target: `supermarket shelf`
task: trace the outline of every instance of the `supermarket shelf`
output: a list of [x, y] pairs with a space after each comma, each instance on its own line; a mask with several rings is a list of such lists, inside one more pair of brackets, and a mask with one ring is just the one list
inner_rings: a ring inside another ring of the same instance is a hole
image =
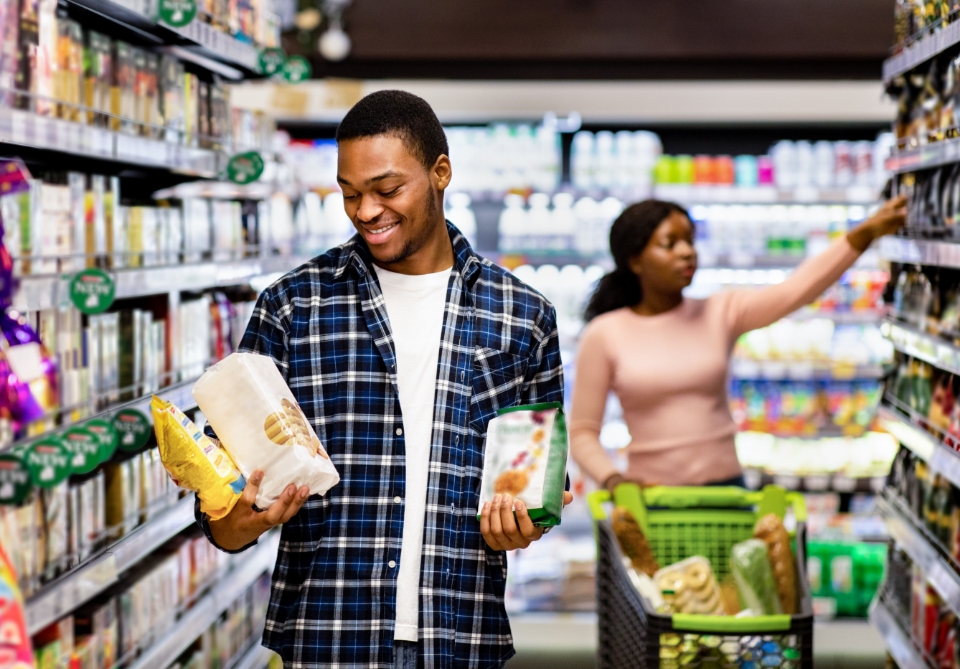
[[919, 39], [908, 46], [899, 53], [885, 60], [883, 64], [883, 79], [886, 86], [891, 80], [909, 71], [954, 45], [960, 42], [960, 23], [953, 22]]
[[960, 139], [947, 139], [915, 147], [895, 151], [885, 162], [886, 171], [897, 174], [928, 169], [954, 163], [960, 161]]
[[945, 371], [960, 375], [960, 349], [943, 339], [926, 333], [914, 327], [887, 318], [881, 324], [881, 333], [892, 342], [896, 350], [935, 366]]
[[870, 609], [869, 620], [881, 635], [891, 655], [901, 669], [930, 669], [915, 647], [910, 638], [897, 621], [892, 613], [880, 599], [875, 599]]
[[722, 185], [659, 184], [653, 188], [653, 197], [680, 202], [684, 204], [827, 204], [872, 204], [879, 201], [879, 192], [870, 186], [853, 186], [845, 188], [820, 188], [813, 186], [790, 188], [778, 188], [774, 186], [757, 186], [753, 187]]
[[244, 654], [236, 663], [232, 665], [231, 669], [264, 669], [276, 653], [260, 645], [259, 640], [249, 649]]
[[99, 594], [115, 583], [121, 574], [147, 556], [163, 543], [194, 523], [194, 499], [191, 495], [179, 501], [173, 506], [120, 540], [109, 548], [106, 552], [79, 566], [45, 587], [26, 602], [27, 627], [30, 634], [36, 633]]
[[830, 379], [844, 380], [859, 379], [881, 379], [886, 372], [882, 365], [853, 365], [838, 363], [766, 361], [738, 360], [731, 361], [730, 376], [735, 379], [792, 380]]
[[913, 239], [904, 237], [887, 236], [880, 239], [879, 250], [881, 258], [893, 262], [908, 263], [953, 268], [960, 268], [960, 244], [954, 242], [944, 241]]
[[925, 430], [921, 425], [914, 422], [900, 412], [887, 405], [881, 405], [877, 415], [880, 425], [894, 436], [904, 446], [928, 463], [932, 470], [944, 477], [956, 486], [960, 486], [960, 453]]
[[[258, 276], [291, 270], [305, 262], [308, 258], [297, 256], [271, 256], [238, 260], [124, 269], [108, 272], [115, 281], [116, 289], [115, 299], [124, 299], [180, 291], [201, 291], [205, 289], [243, 284]], [[54, 308], [67, 301], [69, 296], [68, 285], [71, 274], [56, 275], [26, 276], [19, 279], [19, 288], [14, 299], [14, 308], [21, 311], [29, 311]]]
[[149, 3], [142, 0], [69, 0], [69, 3], [96, 13], [137, 33], [146, 41], [150, 41], [157, 45], [169, 45], [177, 48], [176, 55], [232, 79], [260, 76], [258, 54], [255, 46], [237, 39], [212, 27], [198, 19], [181, 28], [174, 28], [158, 22], [150, 15]]
[[886, 476], [868, 477], [852, 477], [842, 474], [810, 474], [806, 475], [784, 474], [772, 474], [755, 469], [744, 468], [744, 476], [747, 487], [758, 491], [767, 485], [776, 485], [786, 489], [801, 492], [817, 492], [866, 493], [879, 494], [883, 489], [886, 482]]
[[226, 164], [226, 156], [211, 150], [182, 146], [178, 144], [124, 134], [79, 123], [57, 119], [7, 107], [0, 107], [0, 144], [5, 144], [122, 163], [141, 168], [148, 167], [171, 170], [186, 175], [214, 179]]
[[913, 562], [919, 565], [926, 575], [928, 581], [940, 595], [948, 607], [955, 613], [960, 613], [960, 576], [931, 543], [929, 538], [918, 528], [915, 521], [910, 519], [905, 512], [897, 508], [896, 504], [882, 496], [877, 498], [877, 508], [888, 529], [890, 536], [902, 550], [908, 554]]
[[127, 669], [152, 669], [165, 666], [193, 643], [203, 631], [213, 624], [224, 610], [235, 601], [265, 572], [271, 569], [275, 562], [279, 536], [261, 542], [258, 546], [234, 559], [234, 568], [222, 573], [222, 577], [211, 587], [208, 594], [202, 597], [188, 610], [179, 619], [164, 636], [148, 648]]

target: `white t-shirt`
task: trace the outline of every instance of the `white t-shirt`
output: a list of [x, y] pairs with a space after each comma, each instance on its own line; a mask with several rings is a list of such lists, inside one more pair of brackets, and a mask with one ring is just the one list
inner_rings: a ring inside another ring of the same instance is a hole
[[397, 358], [397, 381], [402, 414], [406, 458], [404, 516], [401, 553], [397, 578], [397, 611], [395, 639], [416, 642], [418, 638], [419, 586], [437, 371], [447, 288], [451, 270], [423, 275], [403, 275], [378, 268], [376, 270], [385, 301]]

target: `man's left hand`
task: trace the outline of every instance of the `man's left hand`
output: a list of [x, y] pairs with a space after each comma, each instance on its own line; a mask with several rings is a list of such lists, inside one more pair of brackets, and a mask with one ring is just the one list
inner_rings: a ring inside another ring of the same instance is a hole
[[[485, 504], [481, 513], [481, 533], [489, 546], [495, 550], [511, 550], [528, 547], [532, 542], [540, 539], [544, 532], [543, 528], [534, 526], [524, 502], [506, 494], [496, 495], [492, 501]], [[569, 504], [573, 501], [572, 493], [564, 491], [563, 507]]]

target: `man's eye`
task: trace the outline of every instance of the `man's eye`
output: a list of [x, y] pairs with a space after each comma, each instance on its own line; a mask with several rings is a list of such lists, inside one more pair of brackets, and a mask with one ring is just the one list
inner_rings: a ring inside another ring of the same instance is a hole
[[382, 197], [391, 197], [397, 194], [399, 187], [398, 187], [386, 192], [381, 192]]
[[344, 194], [343, 197], [344, 200], [352, 200], [356, 199], [360, 196], [357, 194], [350, 195]]

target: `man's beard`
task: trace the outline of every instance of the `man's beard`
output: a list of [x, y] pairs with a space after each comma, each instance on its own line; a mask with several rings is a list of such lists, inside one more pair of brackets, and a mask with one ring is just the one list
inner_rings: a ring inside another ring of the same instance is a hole
[[[419, 235], [412, 239], [407, 240], [401, 249], [394, 257], [387, 259], [377, 259], [385, 265], [389, 265], [401, 262], [409, 258], [423, 248], [433, 233], [433, 229], [426, 225]], [[428, 220], [433, 220], [437, 213], [437, 205], [432, 192], [428, 191], [425, 201], [425, 218]]]

